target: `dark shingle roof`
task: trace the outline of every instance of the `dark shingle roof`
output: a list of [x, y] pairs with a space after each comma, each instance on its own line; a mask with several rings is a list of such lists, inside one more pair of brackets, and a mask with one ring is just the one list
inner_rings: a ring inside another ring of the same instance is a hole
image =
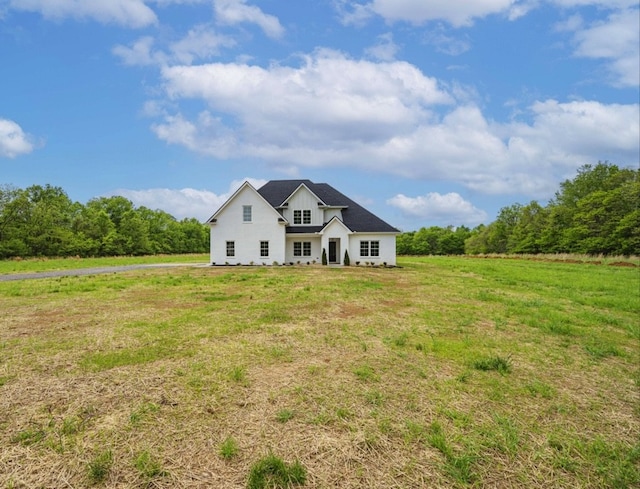
[[399, 232], [399, 230], [393, 227], [326, 183], [314, 183], [309, 180], [274, 180], [268, 182], [258, 190], [259, 194], [274, 207], [280, 207], [289, 196], [302, 184], [309, 188], [323, 203], [329, 206], [345, 207], [342, 211], [342, 219], [345, 225], [354, 232]]

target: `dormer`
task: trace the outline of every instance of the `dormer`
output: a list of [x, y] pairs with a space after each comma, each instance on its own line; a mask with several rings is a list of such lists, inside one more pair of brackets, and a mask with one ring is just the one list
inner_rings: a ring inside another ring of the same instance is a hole
[[325, 210], [329, 207], [302, 182], [278, 207], [285, 219], [293, 226], [320, 226], [328, 221], [325, 214]]

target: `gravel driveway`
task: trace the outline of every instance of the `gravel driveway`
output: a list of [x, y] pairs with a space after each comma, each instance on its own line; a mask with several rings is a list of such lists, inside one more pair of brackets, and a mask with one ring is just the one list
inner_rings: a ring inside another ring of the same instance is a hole
[[0, 274], [0, 282], [10, 281], [31, 279], [52, 278], [68, 276], [76, 276], [102, 274], [122, 272], [141, 269], [156, 268], [183, 267], [206, 267], [210, 264], [194, 263], [169, 263], [165, 264], [147, 264], [120, 266], [103, 267], [63, 270], [56, 270], [40, 272]]

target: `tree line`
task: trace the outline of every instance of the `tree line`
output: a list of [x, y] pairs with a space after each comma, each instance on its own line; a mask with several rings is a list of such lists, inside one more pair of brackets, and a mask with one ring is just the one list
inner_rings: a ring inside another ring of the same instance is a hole
[[21, 189], [6, 185], [0, 185], [0, 259], [15, 257], [61, 257], [72, 256], [89, 257], [133, 255], [192, 253], [201, 253], [209, 251], [209, 229], [193, 217], [179, 221], [164, 211], [134, 206], [130, 200], [120, 196], [93, 198], [85, 205], [71, 200], [61, 187], [36, 185]]
[[398, 254], [420, 255], [425, 254], [443, 255], [448, 254], [485, 254], [489, 253], [514, 254], [565, 253], [617, 255], [640, 255], [640, 170], [620, 167], [608, 162], [600, 162], [595, 165], [584, 165], [578, 171], [574, 179], [562, 182], [554, 197], [544, 206], [535, 201], [525, 205], [517, 203], [501, 209], [495, 221], [487, 225], [482, 224], [473, 229], [451, 226], [446, 228], [432, 227], [401, 234], [397, 241]]
[[[567, 253], [617, 255], [640, 255], [640, 170], [619, 167], [606, 161], [593, 165], [585, 165], [579, 169], [575, 178], [562, 182], [554, 197], [544, 207], [536, 201], [503, 207], [494, 222], [473, 228], [449, 226], [445, 228], [434, 226], [400, 234], [397, 239], [397, 253], [404, 255], [442, 255], [508, 253], [522, 254]], [[179, 221], [164, 211], [134, 206], [130, 200], [120, 196], [93, 198], [85, 205], [72, 201], [60, 187], [36, 185], [23, 189], [0, 184], [0, 258], [43, 256], [78, 256], [85, 257], [156, 254], [203, 253], [209, 251], [209, 229], [193, 217]]]

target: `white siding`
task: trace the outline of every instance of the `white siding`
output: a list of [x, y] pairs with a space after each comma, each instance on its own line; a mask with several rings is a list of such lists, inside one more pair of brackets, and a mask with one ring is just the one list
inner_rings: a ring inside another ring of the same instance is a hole
[[[278, 214], [256, 191], [249, 187], [245, 187], [237, 193], [221, 212], [216, 217], [216, 223], [211, 225], [211, 262], [217, 264], [262, 264], [283, 263], [285, 259], [285, 227], [278, 222]], [[244, 205], [250, 205], [252, 209], [252, 223], [243, 222], [243, 209]], [[269, 257], [260, 257], [260, 241], [269, 241]], [[227, 257], [226, 251], [226, 241], [235, 241], [235, 257]]]
[[350, 261], [353, 261], [351, 250], [349, 247], [350, 239], [349, 232], [341, 222], [333, 220], [323, 231], [321, 246], [327, 251], [327, 259], [330, 260], [329, 253], [329, 242], [332, 240], [338, 240], [337, 251], [337, 263], [344, 264], [344, 256], [345, 250], [349, 249]]
[[[293, 263], [295, 264], [299, 261], [306, 264], [307, 261], [312, 262], [321, 263], [321, 256], [322, 250], [320, 237], [316, 236], [296, 236], [295, 234], [287, 235], [286, 246], [286, 263]], [[311, 242], [311, 256], [294, 256], [294, 242]]]
[[[358, 261], [362, 264], [367, 261], [371, 263], [379, 264], [396, 265], [396, 235], [390, 234], [361, 233], [351, 234], [349, 253], [352, 266]], [[360, 245], [361, 241], [379, 241], [379, 257], [374, 257], [370, 256], [362, 257], [360, 254]]]
[[342, 210], [340, 209], [325, 209], [324, 212], [324, 222], [328, 222], [334, 217], [336, 217], [342, 220]]
[[318, 209], [318, 200], [306, 187], [302, 187], [292, 195], [288, 202], [288, 206], [284, 209], [283, 216], [289, 221], [290, 225], [299, 225], [294, 223], [294, 210], [311, 210], [311, 224], [316, 226], [321, 225], [324, 223], [323, 209]]

